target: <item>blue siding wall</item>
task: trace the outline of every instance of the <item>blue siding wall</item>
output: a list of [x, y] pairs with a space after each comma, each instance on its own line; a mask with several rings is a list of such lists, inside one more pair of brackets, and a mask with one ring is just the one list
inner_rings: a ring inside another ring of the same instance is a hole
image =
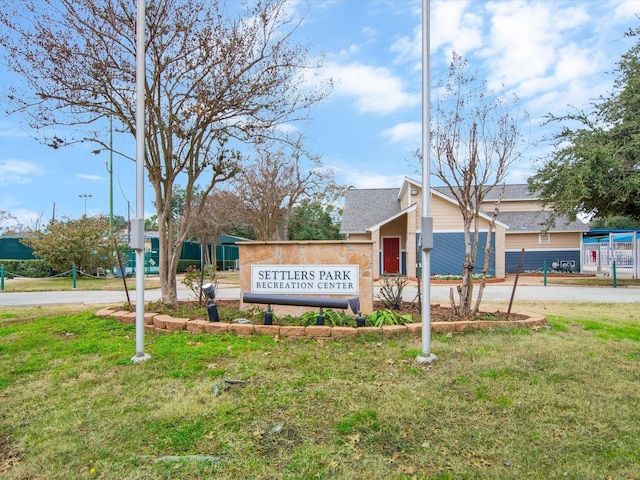
[[[464, 236], [461, 231], [460, 233], [434, 233], [434, 244], [431, 256], [431, 274], [452, 274], [457, 275], [462, 274], [464, 255]], [[474, 269], [474, 273], [481, 273], [484, 262], [484, 249], [487, 233], [481, 231], [479, 238], [478, 252]], [[493, 249], [489, 265], [488, 275], [495, 275], [495, 234], [492, 234], [491, 244]]]
[[[561, 251], [525, 251], [521, 272], [532, 271], [543, 271], [544, 263], [546, 261], [548, 271], [551, 271], [553, 261], [554, 262], [571, 261], [575, 262], [576, 272], [580, 269], [580, 250], [570, 251], [563, 250]], [[509, 251], [505, 253], [505, 269], [506, 273], [516, 273], [521, 252]]]

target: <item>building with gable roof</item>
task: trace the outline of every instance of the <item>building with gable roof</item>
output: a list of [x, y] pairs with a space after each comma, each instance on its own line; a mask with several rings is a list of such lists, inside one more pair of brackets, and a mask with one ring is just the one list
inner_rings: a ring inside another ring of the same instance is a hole
[[[373, 275], [377, 278], [385, 274], [398, 274], [418, 277], [419, 244], [422, 209], [422, 184], [406, 177], [399, 188], [367, 189], [350, 189], [346, 192], [341, 231], [349, 240], [373, 240], [374, 255], [378, 256]], [[528, 192], [526, 184], [507, 185], [502, 196], [496, 225], [490, 239], [489, 275], [499, 278], [516, 271], [522, 249], [526, 249], [522, 270], [541, 270], [545, 262], [550, 266], [554, 262], [565, 262], [579, 270], [582, 235], [590, 229], [587, 224], [558, 219], [554, 227], [547, 229], [546, 225], [550, 212], [543, 210], [540, 201]], [[461, 274], [464, 255], [464, 241], [462, 217], [457, 202], [446, 187], [431, 187], [431, 208], [434, 230], [434, 245], [431, 257], [431, 274]], [[491, 217], [499, 192], [487, 194], [479, 220], [479, 242], [475, 270], [480, 274], [484, 261], [484, 247]]]

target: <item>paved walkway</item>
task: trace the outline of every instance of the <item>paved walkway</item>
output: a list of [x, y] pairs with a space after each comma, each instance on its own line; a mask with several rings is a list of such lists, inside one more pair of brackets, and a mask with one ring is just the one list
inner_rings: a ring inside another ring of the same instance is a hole
[[[640, 287], [588, 287], [551, 285], [544, 286], [539, 279], [533, 280], [522, 278], [516, 289], [514, 300], [531, 301], [601, 302], [620, 303], [640, 302]], [[127, 302], [125, 291], [71, 291], [59, 292], [15, 293], [0, 291], [0, 307], [9, 306], [72, 304], [98, 305]], [[488, 284], [483, 295], [483, 301], [490, 302], [510, 301], [513, 289], [512, 281], [497, 284]], [[448, 303], [450, 285], [432, 284], [430, 291], [430, 303]], [[237, 286], [222, 285], [216, 293], [217, 299], [240, 299], [241, 291]], [[184, 286], [178, 285], [178, 300], [193, 300], [193, 293]], [[161, 297], [159, 289], [145, 290], [144, 301], [158, 301]], [[407, 300], [413, 300], [417, 294], [417, 288], [412, 285], [405, 288], [403, 297]], [[132, 303], [135, 303], [136, 297], [135, 290], [129, 292]]]

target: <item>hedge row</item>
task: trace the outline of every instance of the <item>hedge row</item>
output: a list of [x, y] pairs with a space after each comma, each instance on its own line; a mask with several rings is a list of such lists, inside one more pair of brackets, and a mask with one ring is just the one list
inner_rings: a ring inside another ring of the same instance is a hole
[[17, 276], [21, 277], [38, 278], [48, 277], [53, 275], [53, 270], [47, 262], [41, 259], [19, 260], [8, 259], [6, 260], [0, 260], [0, 265], [4, 265], [5, 275], [7, 277]]

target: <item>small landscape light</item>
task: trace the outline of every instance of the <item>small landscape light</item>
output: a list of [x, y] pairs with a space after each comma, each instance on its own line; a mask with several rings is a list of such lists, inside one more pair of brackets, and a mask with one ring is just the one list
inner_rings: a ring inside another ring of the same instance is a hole
[[272, 325], [273, 323], [273, 314], [272, 307], [269, 303], [267, 310], [264, 315], [264, 325]]
[[358, 297], [348, 299], [349, 306], [353, 313], [357, 315], [356, 319], [356, 323], [357, 327], [365, 327], [366, 323], [366, 318], [362, 316], [360, 309], [360, 302]]
[[219, 320], [217, 306], [215, 303], [215, 286], [211, 283], [207, 283], [202, 285], [202, 292], [205, 293], [208, 298], [208, 302], [207, 309], [208, 317], [210, 322], [218, 322]]

